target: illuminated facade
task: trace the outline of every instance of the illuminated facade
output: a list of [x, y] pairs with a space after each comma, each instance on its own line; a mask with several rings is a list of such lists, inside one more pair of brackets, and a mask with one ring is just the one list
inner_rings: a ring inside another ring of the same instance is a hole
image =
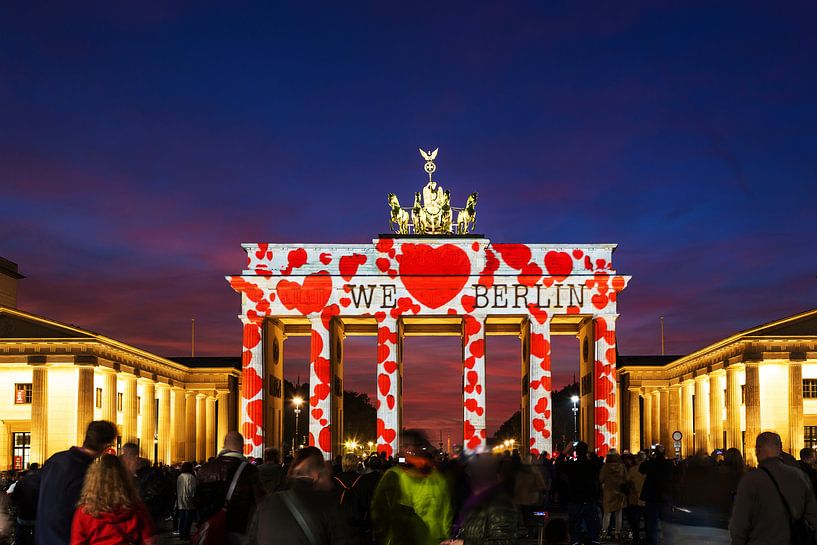
[[[139, 444], [142, 456], [163, 463], [205, 459], [216, 454], [217, 443], [235, 424], [239, 371], [232, 367], [195, 368], [150, 353], [98, 334], [21, 311], [9, 306], [0, 306], [0, 468], [25, 468], [29, 462], [43, 463], [53, 453], [82, 443], [86, 426], [92, 420], [104, 419], [117, 423], [119, 444], [134, 442]], [[12, 286], [7, 290], [16, 294], [16, 289]]]
[[243, 331], [242, 387], [239, 420], [247, 454], [260, 456], [265, 446], [282, 448], [284, 339], [295, 334], [311, 338], [309, 420], [309, 440], [327, 456], [343, 452], [343, 339], [349, 335], [377, 337], [377, 347], [372, 356], [372, 380], [377, 386], [377, 450], [394, 455], [399, 448], [402, 425], [403, 336], [452, 335], [462, 339], [462, 371], [463, 447], [470, 452], [486, 448], [486, 337], [494, 335], [513, 335], [521, 339], [520, 370], [523, 423], [522, 450], [534, 453], [552, 450], [550, 338], [553, 334], [578, 335], [581, 348], [581, 435], [602, 455], [618, 443], [618, 424], [616, 394], [616, 298], [630, 280], [613, 269], [612, 254], [616, 245], [497, 244], [472, 233], [477, 193], [470, 195], [463, 210], [452, 207], [449, 193], [431, 179], [437, 152], [422, 152], [429, 181], [422, 191], [415, 193], [415, 207], [403, 210], [394, 194], [389, 194], [391, 235], [383, 235], [367, 244], [243, 244], [248, 259], [242, 274], [226, 277], [233, 289], [241, 294]]
[[622, 394], [623, 446], [634, 451], [656, 442], [673, 448], [672, 433], [679, 430], [682, 434], [681, 455], [688, 456], [701, 449], [708, 451], [735, 447], [744, 452], [748, 463], [755, 465], [754, 441], [759, 432], [773, 430], [780, 434], [785, 449], [796, 457], [803, 446], [817, 446], [817, 308], [741, 332], [688, 355], [668, 362], [623, 361], [619, 369], [620, 390]]

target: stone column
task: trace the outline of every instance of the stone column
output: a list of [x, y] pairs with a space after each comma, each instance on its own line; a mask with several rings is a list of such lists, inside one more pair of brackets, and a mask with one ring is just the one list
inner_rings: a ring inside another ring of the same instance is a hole
[[[239, 420], [239, 429], [245, 437], [245, 444], [250, 445], [248, 455], [258, 458], [263, 458], [265, 425], [264, 418], [264, 391], [263, 384], [266, 374], [264, 358], [262, 320], [258, 318], [249, 318], [247, 314], [249, 310], [255, 311], [254, 307], [248, 307], [241, 318], [243, 326], [242, 380], [241, 389], [241, 404]], [[201, 420], [198, 431], [200, 444], [204, 439], [204, 409], [202, 405]]]
[[804, 447], [804, 427], [803, 404], [803, 392], [802, 363], [799, 361], [789, 361], [789, 438], [790, 442], [789, 449], [792, 455], [799, 458], [799, 451]]
[[693, 380], [687, 380], [682, 383], [681, 423], [682, 441], [682, 457], [692, 456], [695, 450], [694, 437], [693, 402], [694, 396], [695, 384]]
[[723, 433], [724, 392], [721, 386], [721, 378], [724, 373], [722, 370], [712, 372], [709, 376], [709, 398], [710, 404], [709, 411], [710, 433], [710, 446], [711, 450], [724, 446]]
[[[462, 328], [463, 398], [463, 444], [466, 452], [472, 453], [484, 450], [486, 446], [486, 401], [485, 348], [485, 316], [465, 315], [463, 319]], [[531, 451], [538, 447], [534, 444]], [[549, 364], [547, 373], [549, 374]]]
[[333, 382], [331, 360], [331, 342], [329, 329], [324, 324], [320, 317], [310, 318], [311, 330], [310, 367], [310, 400], [307, 413], [309, 422], [309, 445], [318, 447], [326, 459], [331, 458], [333, 450], [332, 439], [332, 426], [337, 423], [332, 422], [333, 410], [332, 400], [333, 394]]
[[139, 435], [137, 427], [138, 419], [138, 405], [137, 380], [135, 376], [131, 375], [123, 375], [124, 386], [123, 399], [123, 444], [128, 443], [137, 444]]
[[82, 445], [88, 425], [93, 420], [94, 414], [94, 367], [87, 365], [81, 365], [77, 367], [78, 376], [77, 391], [77, 409], [76, 432], [77, 440], [75, 444]]
[[694, 381], [695, 393], [695, 410], [694, 423], [695, 435], [694, 448], [696, 452], [702, 449], [709, 453], [709, 426], [708, 409], [709, 403], [706, 389], [707, 381], [707, 375], [700, 375], [695, 377]]
[[155, 461], [155, 442], [157, 418], [156, 411], [156, 406], [155, 383], [151, 380], [147, 380], [143, 382], [143, 393], [141, 401], [141, 413], [140, 448], [141, 456], [147, 459], [152, 463]]
[[216, 414], [216, 398], [209, 395], [206, 399], [206, 456], [208, 459], [215, 456], [217, 451], [216, 426], [215, 418]]
[[192, 391], [185, 391], [185, 414], [186, 426], [185, 457], [186, 461], [197, 462], [203, 461], [198, 457], [197, 444], [197, 405], [196, 392]]
[[387, 314], [386, 318], [378, 324], [377, 349], [377, 375], [376, 379], [377, 387], [377, 429], [377, 452], [385, 452], [389, 456], [397, 454], [402, 425], [399, 411], [401, 391], [399, 367], [400, 359], [400, 342], [398, 320]]
[[205, 394], [197, 394], [196, 399], [196, 454], [198, 459], [206, 461], [207, 459], [207, 441], [206, 398]]
[[[217, 397], [217, 407], [218, 415], [217, 422], [216, 445], [217, 452], [223, 444], [225, 437], [229, 430], [229, 412], [230, 394], [226, 391], [219, 391]], [[280, 447], [269, 447], [272, 448], [279, 448], [279, 452], [284, 453], [280, 449]], [[277, 416], [280, 418], [280, 412]], [[270, 434], [271, 437], [276, 435]]]
[[183, 389], [178, 387], [173, 387], [171, 397], [172, 408], [171, 437], [171, 460], [174, 464], [178, 462], [187, 461], [185, 448], [186, 442], [186, 406], [185, 393]]
[[653, 414], [652, 407], [652, 397], [651, 392], [645, 392], [643, 399], [643, 421], [644, 439], [645, 447], [650, 447], [654, 442], [652, 432], [653, 434], [652, 418]]
[[652, 425], [652, 438], [654, 443], [659, 443], [661, 440], [661, 434], [662, 424], [661, 420], [663, 416], [661, 412], [660, 393], [660, 389], [656, 389], [651, 392], [652, 399], [651, 403], [652, 413], [652, 417], [651, 421]]
[[593, 317], [595, 346], [595, 363], [593, 374], [594, 413], [593, 418], [595, 431], [594, 446], [596, 453], [600, 456], [605, 456], [610, 448], [618, 448], [616, 354], [616, 320], [619, 315], [602, 315]]
[[344, 355], [343, 344], [345, 337], [345, 329], [342, 321], [338, 319], [331, 319], [329, 324], [330, 354], [330, 398], [331, 416], [330, 420], [331, 436], [331, 455], [335, 456], [343, 454], [344, 433], [343, 398]]
[[668, 412], [669, 444], [665, 445], [667, 450], [668, 456], [671, 454], [680, 456], [680, 449], [676, 454], [675, 447], [675, 443], [671, 435], [676, 431], [682, 431], [681, 422], [682, 396], [682, 386], [679, 384], [675, 384], [669, 387], [669, 405]]
[[756, 438], [760, 431], [760, 398], [759, 367], [757, 362], [745, 362], [745, 394], [746, 416], [745, 450], [746, 464], [754, 468], [757, 464], [755, 445]]
[[635, 454], [641, 450], [641, 425], [640, 402], [640, 388], [629, 388], [629, 394], [630, 438], [629, 450]]
[[664, 446], [668, 453], [673, 451], [673, 444], [671, 436], [673, 431], [670, 424], [670, 395], [669, 388], [660, 388], [659, 394], [660, 404], [660, 443]]
[[739, 378], [739, 374], [740, 370], [738, 366], [733, 365], [726, 368], [726, 380], [727, 384], [726, 393], [726, 425], [727, 437], [726, 448], [736, 448], [743, 452], [744, 448], [742, 437], [741, 416], [740, 408], [741, 406], [741, 388]]
[[172, 461], [171, 450], [171, 409], [170, 388], [167, 384], [159, 384], [155, 385], [158, 392], [158, 462], [165, 464], [170, 465]]
[[[284, 326], [279, 320], [269, 319], [264, 322], [264, 338], [265, 368], [267, 375], [267, 388], [264, 396], [265, 408], [265, 420], [264, 424], [265, 432], [265, 448], [276, 448], [283, 454], [287, 447], [284, 443], [283, 433], [284, 397], [284, 352], [286, 336], [284, 332]], [[226, 393], [218, 393], [218, 425], [217, 442], [219, 446], [230, 429], [229, 423], [228, 398]]]
[[37, 365], [32, 367], [32, 395], [31, 418], [31, 447], [30, 458], [31, 462], [36, 462], [42, 465], [46, 461], [47, 457], [48, 422], [47, 413], [48, 415], [48, 376], [47, 372], [48, 368], [44, 365]]
[[102, 419], [117, 424], [117, 375], [115, 371], [111, 370], [104, 370], [103, 398], [102, 403]]

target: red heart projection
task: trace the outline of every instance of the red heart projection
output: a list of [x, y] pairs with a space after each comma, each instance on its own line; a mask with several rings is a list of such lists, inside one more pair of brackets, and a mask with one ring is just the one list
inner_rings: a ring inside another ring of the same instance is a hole
[[402, 244], [402, 253], [399, 272], [404, 286], [418, 302], [434, 310], [449, 302], [461, 292], [467, 282], [472, 267], [468, 255], [460, 248], [451, 244], [445, 244], [436, 248], [426, 244], [408, 244]]
[[549, 274], [558, 280], [563, 281], [566, 277], [570, 275], [573, 269], [573, 262], [571, 256], [565, 252], [550, 251], [545, 254], [544, 263]]
[[302, 285], [292, 281], [282, 280], [278, 283], [276, 290], [282, 304], [289, 310], [296, 309], [304, 315], [322, 310], [328, 301], [332, 291], [332, 280], [327, 271], [321, 271], [306, 277]]

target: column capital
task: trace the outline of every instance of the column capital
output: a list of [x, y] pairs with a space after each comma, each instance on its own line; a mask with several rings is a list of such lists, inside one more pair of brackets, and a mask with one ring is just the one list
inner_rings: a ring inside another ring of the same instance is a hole
[[726, 374], [726, 370], [722, 368], [718, 369], [716, 369], [709, 372], [708, 375], [710, 378], [717, 377], [725, 376]]
[[158, 391], [169, 391], [172, 387], [168, 384], [160, 382], [156, 382], [155, 385], [155, 389]]
[[257, 325], [261, 325], [264, 320], [266, 316], [261, 315], [261, 316], [257, 315], [249, 316], [246, 314], [241, 314], [237, 317], [244, 325], [253, 324]]
[[638, 386], [639, 387], [629, 386], [628, 389], [629, 392], [632, 393], [636, 394], [641, 395], [642, 389], [642, 387]]

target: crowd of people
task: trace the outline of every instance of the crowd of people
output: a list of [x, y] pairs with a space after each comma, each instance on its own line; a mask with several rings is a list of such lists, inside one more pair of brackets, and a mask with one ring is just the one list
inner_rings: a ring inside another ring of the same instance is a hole
[[37, 464], [0, 482], [6, 492], [14, 545], [137, 545], [158, 543], [161, 535], [200, 545], [215, 543], [261, 545], [513, 545], [526, 538], [549, 544], [616, 542], [672, 543], [675, 524], [688, 524], [729, 528], [733, 544], [788, 544], [794, 535], [814, 538], [817, 521], [815, 451], [803, 448], [800, 462], [783, 452], [779, 435], [769, 432], [758, 435], [756, 449], [760, 469], [747, 471], [739, 450], [700, 452], [683, 462], [667, 456], [661, 444], [637, 453], [610, 451], [602, 460], [582, 442], [572, 442], [559, 452], [526, 459], [517, 452], [452, 457], [434, 449], [419, 431], [404, 431], [402, 448], [396, 459], [382, 453], [360, 456], [351, 453], [327, 463], [319, 449], [309, 446], [281, 459], [278, 451], [270, 448], [262, 461], [243, 456], [244, 437], [230, 431], [218, 456], [198, 463], [186, 462], [175, 468], [153, 465], [140, 456], [137, 444], [123, 444], [119, 456], [109, 453], [117, 431], [110, 422], [98, 421], [89, 424], [83, 445], [53, 455], [40, 470]]

